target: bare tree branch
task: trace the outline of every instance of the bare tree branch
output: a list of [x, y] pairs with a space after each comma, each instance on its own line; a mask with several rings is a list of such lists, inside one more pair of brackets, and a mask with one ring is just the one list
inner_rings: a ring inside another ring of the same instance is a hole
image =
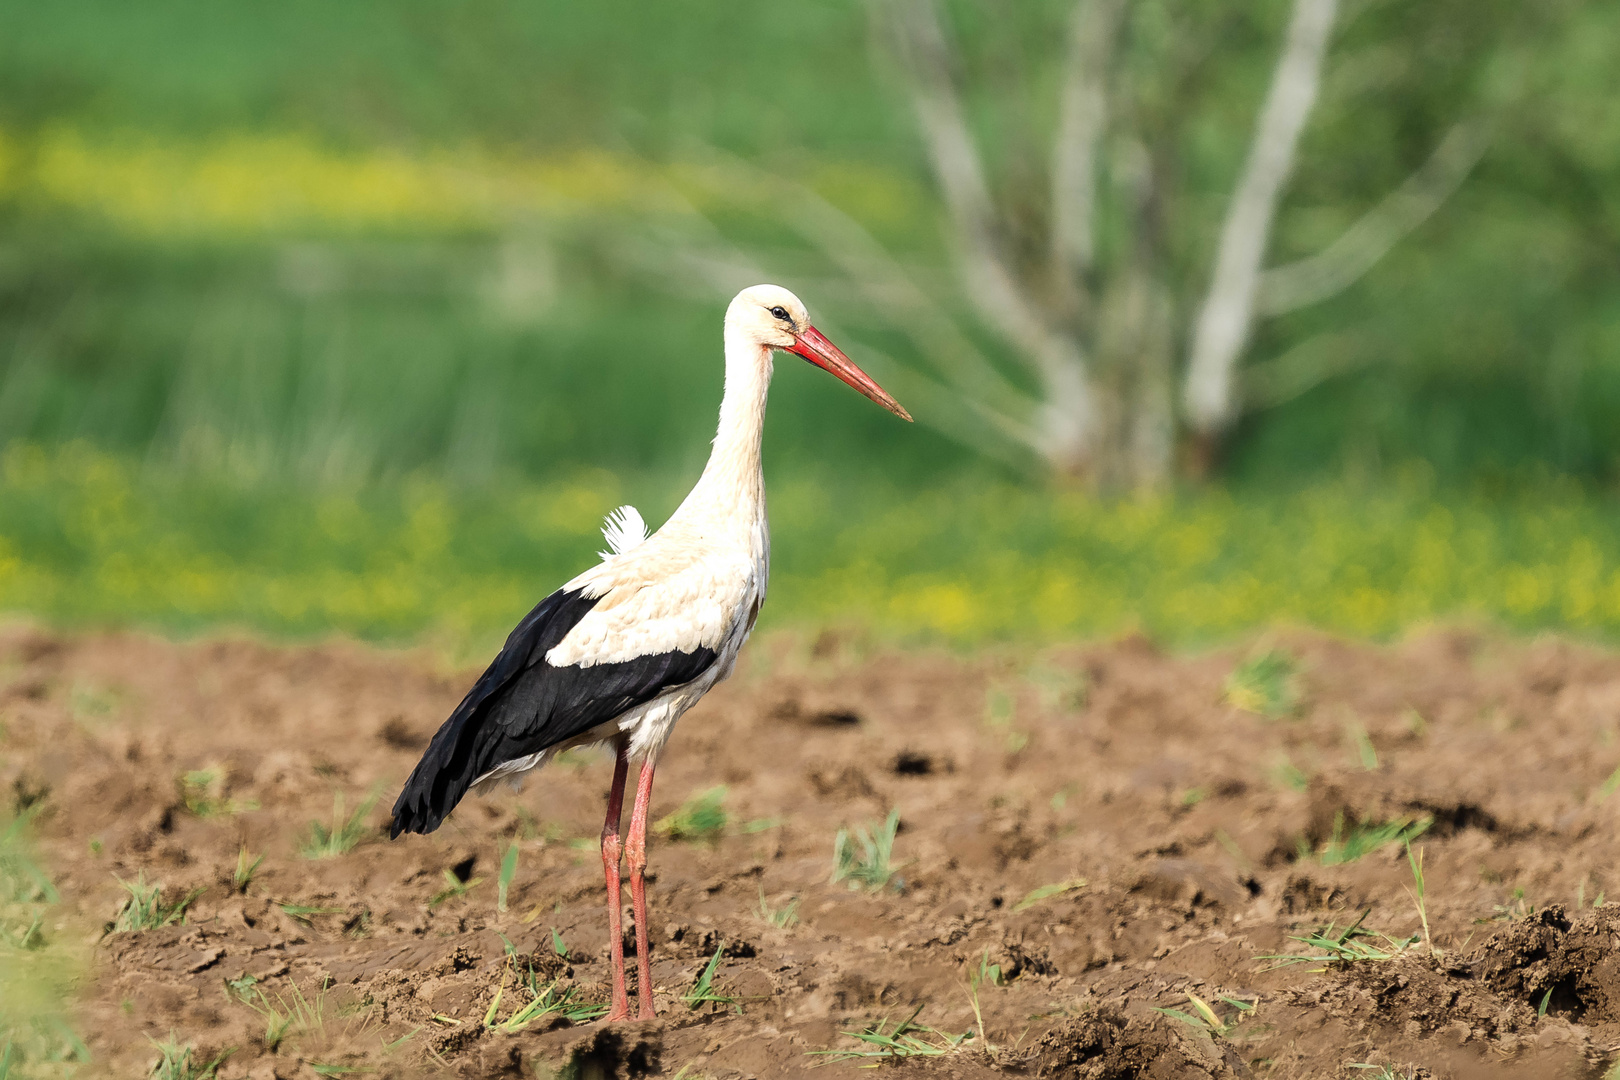
[[1277, 315], [1326, 299], [1353, 284], [1386, 255], [1402, 238], [1420, 226], [1452, 195], [1483, 156], [1490, 142], [1490, 133], [1483, 124], [1466, 122], [1451, 127], [1429, 158], [1417, 171], [1350, 227], [1334, 243], [1316, 255], [1265, 271], [1260, 277], [1256, 309], [1259, 314]]
[[1084, 458], [1094, 433], [1095, 408], [1081, 350], [1072, 338], [1054, 331], [1031, 302], [1000, 251], [995, 213], [980, 157], [968, 128], [953, 81], [951, 52], [933, 0], [870, 0], [886, 14], [906, 82], [956, 233], [958, 269], [968, 298], [983, 318], [1022, 352], [1042, 380], [1047, 405], [1042, 425], [1052, 460], [1074, 463]]
[[1107, 125], [1107, 73], [1124, 5], [1122, 0], [1080, 0], [1072, 13], [1061, 95], [1058, 127], [1054, 141], [1052, 173], [1052, 268], [1059, 293], [1073, 300], [1083, 295], [1083, 283], [1094, 257], [1094, 224], [1098, 145]]
[[939, 382], [866, 342], [851, 338], [858, 343], [862, 355], [884, 360], [892, 373], [884, 378], [895, 394], [907, 403], [922, 421], [949, 438], [1019, 472], [1030, 472], [1033, 466], [1046, 464], [1040, 458], [1041, 434], [1026, 422], [1020, 422], [986, 406], [982, 401], [952, 385]]
[[1362, 335], [1354, 329], [1315, 335], [1296, 345], [1279, 356], [1244, 367], [1242, 374], [1244, 403], [1256, 408], [1272, 408], [1303, 395], [1328, 380], [1368, 366], [1378, 354], [1368, 349]]
[[1282, 189], [1291, 171], [1298, 140], [1319, 92], [1321, 70], [1337, 9], [1337, 0], [1295, 0], [1286, 41], [1272, 80], [1242, 174], [1231, 199], [1218, 246], [1211, 284], [1196, 324], [1183, 394], [1183, 405], [1191, 426], [1207, 435], [1225, 428], [1236, 416], [1233, 371], [1251, 331], [1260, 270]]

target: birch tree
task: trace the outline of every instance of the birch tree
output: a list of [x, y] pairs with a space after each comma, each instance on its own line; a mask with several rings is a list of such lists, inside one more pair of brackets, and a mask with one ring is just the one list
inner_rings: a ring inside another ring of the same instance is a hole
[[[752, 204], [817, 249], [835, 276], [810, 282], [760, 252], [738, 250], [701, 212], [687, 208], [702, 231], [648, 244], [632, 258], [665, 283], [726, 293], [769, 276], [797, 283], [907, 340], [913, 363], [891, 358], [884, 375], [922, 421], [994, 458], [1113, 490], [1161, 486], [1174, 473], [1178, 455], [1194, 473], [1206, 469], [1246, 405], [1246, 387], [1259, 381], [1262, 405], [1311, 381], [1298, 374], [1266, 370], [1260, 380], [1241, 378], [1243, 356], [1261, 321], [1325, 300], [1353, 284], [1449, 197], [1484, 153], [1488, 129], [1474, 120], [1453, 125], [1419, 168], [1315, 255], [1268, 267], [1270, 240], [1330, 58], [1340, 0], [1292, 0], [1242, 159], [1210, 244], [1184, 234], [1201, 224], [1179, 167], [1174, 114], [1187, 70], [1230, 62], [1217, 44], [1200, 40], [1184, 10], [1150, 0], [1075, 0], [1063, 27], [1061, 62], [1037, 205], [992, 173], [981, 135], [969, 120], [963, 59], [940, 0], [867, 0], [878, 55], [905, 97], [940, 196], [953, 285], [942, 289], [931, 266], [908, 264], [806, 184], [711, 149], [696, 152], [697, 184], [728, 205]], [[1169, 27], [1172, 47], [1145, 48], [1141, 23]], [[1342, 338], [1319, 350], [1343, 369]]]
[[[950, 246], [960, 289], [979, 323], [997, 337], [1038, 392], [1021, 406], [1006, 394], [994, 405], [962, 378], [964, 364], [941, 365], [935, 373], [945, 388], [964, 395], [1004, 433], [1013, 433], [1051, 469], [1113, 488], [1156, 485], [1171, 475], [1178, 433], [1186, 432], [1204, 460], [1243, 411], [1238, 365], [1259, 320], [1325, 299], [1353, 283], [1444, 201], [1478, 160], [1487, 145], [1483, 125], [1463, 123], [1447, 133], [1424, 166], [1319, 254], [1284, 266], [1265, 267], [1272, 229], [1319, 91], [1339, 11], [1338, 0], [1295, 0], [1209, 266], [1191, 274], [1171, 257], [1166, 210], [1176, 179], [1167, 154], [1141, 120], [1140, 88], [1118, 65], [1131, 33], [1128, 0], [1077, 0], [1069, 19], [1049, 165], [1048, 244], [1038, 260], [1008, 243], [1009, 214], [994, 198], [982, 150], [965, 116], [956, 49], [939, 0], [868, 0], [875, 28], [900, 77], [947, 211]], [[1100, 257], [1098, 237], [1104, 181], [1114, 194], [1106, 209], [1116, 238], [1106, 258]]]

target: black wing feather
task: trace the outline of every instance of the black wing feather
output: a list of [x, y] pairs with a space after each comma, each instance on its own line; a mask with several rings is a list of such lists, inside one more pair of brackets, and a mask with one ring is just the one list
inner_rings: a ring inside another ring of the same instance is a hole
[[407, 781], [393, 809], [392, 838], [403, 832], [431, 832], [437, 828], [478, 778], [502, 763], [538, 752], [583, 734], [670, 689], [697, 679], [717, 658], [712, 648], [654, 654], [621, 663], [555, 667], [544, 658], [598, 602], [579, 593], [560, 590], [539, 603], [515, 628], [502, 650], [437, 733]]

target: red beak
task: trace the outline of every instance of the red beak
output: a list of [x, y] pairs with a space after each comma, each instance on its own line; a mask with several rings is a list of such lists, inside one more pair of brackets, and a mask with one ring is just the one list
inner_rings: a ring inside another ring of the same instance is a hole
[[796, 337], [796, 343], [787, 349], [837, 377], [868, 398], [908, 422], [913, 419], [909, 413], [837, 347], [812, 326], [807, 325]]

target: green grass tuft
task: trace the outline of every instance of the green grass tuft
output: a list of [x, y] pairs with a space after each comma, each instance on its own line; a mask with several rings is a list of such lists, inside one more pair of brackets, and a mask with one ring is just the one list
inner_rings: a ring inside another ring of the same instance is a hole
[[313, 860], [337, 857], [351, 850], [361, 842], [368, 832], [364, 822], [379, 799], [375, 794], [369, 795], [352, 814], [344, 819], [344, 798], [340, 791], [334, 794], [333, 819], [330, 827], [318, 822], [311, 822], [308, 833], [299, 846], [299, 852], [304, 858]]
[[1311, 777], [1285, 757], [1272, 768], [1270, 775], [1275, 785], [1297, 792], [1303, 792], [1309, 789]]
[[112, 928], [114, 932], [139, 932], [184, 921], [186, 909], [206, 891], [206, 887], [198, 887], [176, 903], [165, 903], [162, 896], [163, 886], [159, 883], [147, 884], [142, 870], [133, 882], [117, 879], [128, 894], [115, 916]]
[[279, 994], [269, 995], [259, 988], [248, 986], [238, 991], [240, 1000], [260, 1016], [266, 1022], [262, 1040], [265, 1049], [273, 1053], [287, 1040], [296, 1037], [324, 1031], [327, 1002], [326, 987], [321, 987], [313, 1001], [309, 1000], [294, 982], [287, 995]]
[[[607, 1006], [575, 1000], [575, 986], [560, 986], [560, 980], [552, 979], [543, 986], [531, 963], [519, 956], [516, 947], [501, 934], [506, 958], [501, 970], [501, 980], [483, 1019], [485, 1030], [497, 1030], [510, 1034], [516, 1033], [547, 1017], [558, 1017], [572, 1024], [586, 1023], [606, 1013]], [[508, 977], [517, 974], [515, 992], [528, 997], [527, 1002], [516, 1009], [503, 1021], [498, 1018], [507, 987]], [[560, 941], [553, 928], [554, 940]], [[559, 950], [558, 955], [565, 955], [565, 950]]]
[[882, 1020], [860, 1031], [847, 1031], [840, 1033], [861, 1043], [863, 1049], [814, 1051], [807, 1053], [824, 1057], [833, 1062], [870, 1062], [866, 1067], [874, 1067], [882, 1062], [924, 1057], [941, 1057], [962, 1049], [975, 1037], [973, 1032], [955, 1035], [914, 1022], [924, 1006], [919, 1005], [910, 1016], [888, 1029], [886, 1020]]
[[729, 789], [722, 784], [690, 798], [674, 812], [656, 822], [653, 827], [656, 832], [676, 841], [717, 841], [724, 832], [730, 819], [723, 805]]
[[1424, 817], [1419, 819], [1399, 818], [1380, 823], [1364, 821], [1346, 829], [1343, 812], [1336, 812], [1332, 836], [1314, 853], [1303, 839], [1299, 843], [1298, 856], [1301, 861], [1312, 859], [1325, 866], [1350, 863], [1392, 844], [1408, 844], [1427, 830], [1432, 825], [1432, 818]]
[[705, 1004], [736, 1005], [737, 998], [719, 993], [714, 986], [714, 978], [722, 957], [723, 942], [717, 946], [713, 955], [695, 980], [693, 985], [681, 998], [688, 1008], [694, 1010]]
[[1370, 772], [1377, 771], [1379, 767], [1379, 757], [1368, 733], [1360, 724], [1352, 724], [1347, 729], [1346, 733], [1354, 753], [1356, 762], [1362, 770]]
[[441, 872], [446, 887], [430, 898], [428, 905], [431, 910], [447, 900], [465, 896], [474, 888], [483, 882], [484, 878], [474, 878], [464, 881], [456, 875], [452, 869], [446, 868]]
[[341, 907], [328, 907], [283, 903], [278, 905], [284, 914], [306, 925], [311, 925], [312, 917], [318, 915], [341, 914], [346, 913], [346, 909]]
[[1012, 908], [1012, 912], [1020, 912], [1034, 906], [1047, 899], [1083, 888], [1088, 883], [1083, 879], [1075, 878], [1061, 882], [1040, 886], [1030, 891]]
[[255, 801], [230, 799], [225, 793], [227, 774], [223, 766], [214, 765], [182, 774], [178, 781], [182, 803], [189, 812], [203, 818], [232, 815], [258, 809], [260, 805]]
[[[1364, 1080], [1418, 1080], [1418, 1070], [1416, 1066], [1410, 1066], [1403, 1072], [1397, 1071], [1395, 1066], [1388, 1064], [1360, 1063], [1350, 1063], [1346, 1067], [1359, 1070], [1366, 1070], [1369, 1074]], [[1620, 1080], [1620, 1066], [1617, 1066], [1617, 1071], [1606, 1075], [1605, 1080]]]
[[1423, 941], [1430, 955], [1435, 955], [1439, 952], [1434, 945], [1427, 916], [1426, 895], [1426, 881], [1423, 866], [1424, 851], [1420, 848], [1415, 854], [1409, 841], [1404, 844], [1407, 861], [1415, 883], [1407, 890], [1412, 899], [1420, 920]]
[[228, 1048], [206, 1063], [195, 1059], [195, 1048], [190, 1044], [180, 1045], [172, 1032], [166, 1041], [149, 1040], [159, 1053], [159, 1057], [150, 1068], [149, 1075], [153, 1080], [213, 1080], [219, 1068], [234, 1052], [234, 1048]]
[[1362, 924], [1370, 912], [1370, 907], [1353, 923], [1340, 931], [1332, 923], [1322, 930], [1291, 938], [1313, 951], [1262, 956], [1258, 959], [1273, 961], [1272, 969], [1307, 963], [1318, 963], [1326, 965], [1344, 965], [1365, 962], [1385, 962], [1402, 956], [1423, 938], [1418, 934], [1400, 938], [1363, 928]]
[[1597, 801], [1602, 802], [1620, 790], [1620, 767], [1616, 769], [1599, 787], [1596, 794]]
[[900, 884], [896, 877], [897, 868], [892, 863], [893, 845], [900, 823], [898, 808], [892, 809], [882, 825], [858, 827], [852, 834], [849, 829], [840, 830], [835, 839], [833, 882], [847, 881], [851, 889], [863, 888], [876, 893], [893, 882], [898, 890]]
[[519, 858], [519, 845], [517, 840], [511, 841], [503, 858], [498, 878], [497, 911], [502, 912], [507, 911], [509, 889], [517, 870]]
[[1223, 701], [1235, 707], [1273, 720], [1296, 714], [1301, 705], [1297, 663], [1289, 653], [1279, 649], [1272, 649], [1241, 664], [1228, 675], [1223, 688]]
[[233, 873], [233, 882], [238, 892], [245, 894], [264, 859], [263, 854], [255, 856], [250, 853], [244, 844], [240, 847], [237, 863]]
[[530, 999], [504, 1020], [497, 1020], [498, 1013], [505, 991], [504, 979], [484, 1017], [484, 1028], [514, 1034], [547, 1017], [557, 1017], [574, 1024], [589, 1023], [608, 1012], [605, 1005], [575, 1000], [576, 987], [562, 987], [556, 979], [539, 989], [532, 969], [528, 974], [525, 987]]
[[797, 924], [799, 920], [797, 912], [800, 905], [800, 897], [793, 896], [784, 904], [779, 907], [770, 904], [761, 885], [759, 888], [758, 903], [754, 912], [768, 925], [780, 929], [788, 929]]
[[1200, 1032], [1215, 1036], [1228, 1037], [1249, 1018], [1257, 1007], [1255, 1003], [1224, 996], [1216, 999], [1233, 1010], [1232, 1018], [1223, 1020], [1210, 1004], [1198, 996], [1189, 992], [1186, 995], [1194, 1013], [1175, 1008], [1155, 1007], [1155, 1011], [1187, 1024]]

